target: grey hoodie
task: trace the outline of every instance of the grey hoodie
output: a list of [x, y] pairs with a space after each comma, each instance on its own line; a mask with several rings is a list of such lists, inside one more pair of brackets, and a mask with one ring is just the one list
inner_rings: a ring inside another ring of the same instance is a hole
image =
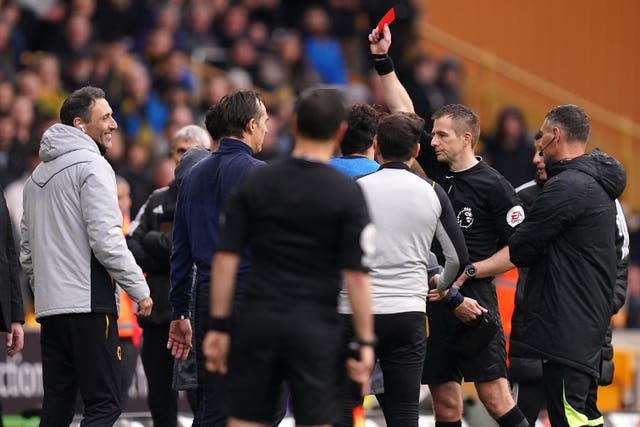
[[142, 272], [127, 247], [122, 230], [122, 217], [118, 205], [114, 171], [101, 155], [94, 140], [71, 126], [57, 124], [49, 128], [42, 137], [39, 155], [42, 161], [25, 184], [23, 197], [24, 211], [21, 226], [21, 246], [20, 261], [34, 291], [36, 319], [66, 313], [104, 313], [117, 314], [115, 281], [137, 302], [149, 296], [150, 292]]

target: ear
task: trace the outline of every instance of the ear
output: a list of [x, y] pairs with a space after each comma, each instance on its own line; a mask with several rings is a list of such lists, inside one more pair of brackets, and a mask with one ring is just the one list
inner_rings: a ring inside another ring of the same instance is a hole
[[334, 135], [334, 139], [336, 142], [336, 144], [340, 144], [340, 143], [343, 139], [346, 132], [348, 126], [346, 122], [341, 122], [341, 123], [336, 132]]
[[73, 120], [73, 127], [77, 128], [81, 128], [84, 124], [83, 120], [79, 117], [75, 117]]
[[421, 147], [420, 143], [417, 143], [414, 149], [412, 154], [412, 158], [414, 158], [414, 159], [418, 157]]
[[291, 117], [290, 127], [290, 131], [295, 140], [299, 135], [298, 127], [297, 122], [297, 116], [295, 115], [293, 115], [292, 119]]
[[471, 147], [473, 147], [473, 137], [472, 133], [467, 131], [468, 132], [464, 132], [463, 137], [464, 143]]
[[251, 118], [247, 123], [247, 124], [245, 127], [245, 132], [251, 135], [255, 132], [255, 129], [257, 125], [257, 120], [256, 122], [255, 118]]
[[376, 158], [380, 158], [380, 152], [378, 140], [377, 135], [376, 133], [373, 138], [374, 157]]

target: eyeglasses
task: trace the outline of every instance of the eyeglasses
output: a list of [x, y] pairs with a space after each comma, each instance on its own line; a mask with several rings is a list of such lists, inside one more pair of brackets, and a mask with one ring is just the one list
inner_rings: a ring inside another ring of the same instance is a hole
[[544, 146], [539, 152], [538, 155], [542, 157], [543, 156], [544, 156], [543, 152], [554, 142], [556, 141], [556, 136], [554, 135], [551, 141]]

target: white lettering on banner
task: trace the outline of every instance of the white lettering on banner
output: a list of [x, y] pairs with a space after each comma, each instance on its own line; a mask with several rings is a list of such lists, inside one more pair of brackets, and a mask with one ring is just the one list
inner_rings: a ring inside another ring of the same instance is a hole
[[0, 362], [0, 398], [31, 398], [43, 396], [42, 375], [42, 365], [40, 362], [34, 363], [23, 362], [21, 352], [12, 357], [8, 357], [5, 362]]

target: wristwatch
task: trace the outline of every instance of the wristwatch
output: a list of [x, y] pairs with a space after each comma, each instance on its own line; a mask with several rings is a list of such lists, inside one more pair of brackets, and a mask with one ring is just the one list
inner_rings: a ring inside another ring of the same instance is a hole
[[173, 320], [185, 320], [190, 319], [190, 314], [188, 313], [186, 314], [173, 314], [172, 319]]
[[477, 271], [476, 267], [472, 264], [468, 264], [465, 268], [464, 271], [467, 276], [472, 279], [476, 277]]

